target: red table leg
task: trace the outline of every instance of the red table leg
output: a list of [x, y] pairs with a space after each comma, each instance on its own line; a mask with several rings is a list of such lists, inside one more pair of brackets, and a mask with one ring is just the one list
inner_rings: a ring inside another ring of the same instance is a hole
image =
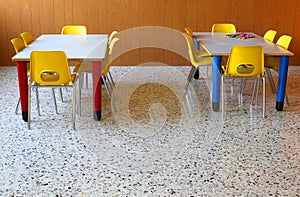
[[22, 113], [22, 118], [26, 123], [28, 120], [28, 86], [27, 71], [27, 67], [26, 62], [21, 61], [17, 61], [16, 64], [17, 65], [18, 77], [19, 89], [21, 105]]
[[102, 81], [101, 74], [102, 76], [101, 67], [101, 62], [99, 61], [93, 61], [93, 98], [94, 106], [93, 104], [94, 115], [94, 119], [99, 121], [101, 118], [101, 106], [102, 88]]

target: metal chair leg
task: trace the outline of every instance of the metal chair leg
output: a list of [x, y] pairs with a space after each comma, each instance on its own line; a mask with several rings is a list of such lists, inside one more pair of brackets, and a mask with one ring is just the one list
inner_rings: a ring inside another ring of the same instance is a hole
[[185, 88], [185, 94], [186, 94], [188, 87], [196, 71], [196, 67], [194, 66], [193, 65], [190, 71], [189, 75], [187, 79], [187, 82]]
[[56, 114], [58, 114], [57, 104], [56, 100], [55, 91], [53, 87], [52, 90], [53, 96], [55, 109], [56, 110]]
[[17, 116], [18, 114], [20, 103], [20, 96], [19, 98], [16, 106], [15, 113]]
[[222, 117], [224, 115], [225, 109], [225, 97], [224, 82], [224, 78], [225, 77], [221, 76], [221, 89], [222, 93], [221, 91], [222, 97]]
[[255, 79], [252, 92], [251, 100], [250, 104], [253, 105], [254, 96], [256, 92], [257, 86], [257, 79]]
[[30, 123], [31, 125], [31, 87], [29, 84], [28, 89], [28, 122], [27, 120], [28, 127], [29, 131], [31, 129], [30, 125], [31, 127]]
[[272, 93], [275, 94], [276, 94], [276, 89], [273, 78], [271, 74], [270, 68], [265, 67], [265, 72], [267, 76], [267, 78], [271, 87]]
[[266, 94], [265, 81], [265, 77], [262, 78], [263, 84], [263, 119], [265, 117], [266, 107]]
[[76, 116], [76, 98], [77, 100], [76, 95], [76, 85], [73, 85], [73, 106], [72, 121], [72, 125], [74, 130], [75, 130], [75, 126]]
[[38, 88], [34, 88], [36, 89], [36, 95], [37, 105], [38, 115], [41, 116], [39, 103], [40, 101], [39, 102], [39, 97]]

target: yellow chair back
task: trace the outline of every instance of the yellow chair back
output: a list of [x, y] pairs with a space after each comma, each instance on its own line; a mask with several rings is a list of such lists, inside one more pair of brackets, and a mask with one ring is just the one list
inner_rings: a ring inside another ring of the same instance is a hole
[[34, 41], [34, 39], [31, 33], [27, 32], [24, 32], [19, 35], [21, 36], [26, 47], [33, 41]]
[[184, 30], [186, 34], [192, 37], [194, 37], [194, 35], [192, 29], [189, 27], [185, 27]]
[[273, 42], [275, 37], [277, 33], [277, 31], [273, 30], [268, 30], [264, 35], [264, 39], [268, 40], [269, 41]]
[[196, 57], [196, 50], [197, 50], [194, 44], [193, 45], [193, 40], [191, 36], [185, 33], [183, 33], [183, 34], [185, 38], [187, 43], [189, 56], [191, 64], [194, 66], [198, 66], [198, 62], [197, 64], [195, 57]]
[[79, 25], [66, 25], [68, 26], [64, 26], [62, 29], [61, 35], [62, 34], [78, 34], [83, 35], [87, 34], [87, 28], [85, 26]]
[[109, 51], [106, 58], [105, 57], [105, 61], [103, 62], [105, 67], [104, 68], [102, 72], [102, 75], [106, 75], [109, 72], [111, 63], [112, 61], [112, 56], [115, 44], [119, 41], [119, 38], [113, 38], [111, 42], [110, 41], [108, 49]]
[[72, 80], [68, 63], [66, 55], [63, 51], [32, 51], [30, 57], [30, 83], [31, 83], [35, 82], [36, 84], [43, 85], [68, 85]]
[[21, 40], [23, 39], [17, 38], [13, 38], [15, 39], [11, 39], [11, 43], [13, 44], [14, 49], [17, 55], [17, 53], [18, 53], [25, 48], [25, 45], [23, 41]]
[[210, 56], [205, 56], [205, 57], [198, 53], [198, 50], [195, 45], [192, 37], [185, 33], [183, 33], [184, 36], [187, 43], [188, 48], [188, 52], [191, 64], [196, 67], [200, 65], [211, 64], [212, 64], [212, 60]]
[[278, 40], [276, 43], [278, 45], [286, 49], [288, 49], [291, 41], [292, 39], [292, 37], [287, 35], [282, 35]]
[[112, 40], [118, 33], [117, 31], [114, 31], [110, 33], [108, 40], [108, 44], [110, 44]]
[[217, 32], [232, 33], [236, 33], [236, 28], [234, 24], [226, 23], [222, 24], [214, 24], [212, 27], [212, 32]]
[[264, 48], [261, 46], [233, 46], [230, 53], [226, 67], [225, 73], [223, 74], [228, 74], [229, 77], [255, 77], [264, 76]]

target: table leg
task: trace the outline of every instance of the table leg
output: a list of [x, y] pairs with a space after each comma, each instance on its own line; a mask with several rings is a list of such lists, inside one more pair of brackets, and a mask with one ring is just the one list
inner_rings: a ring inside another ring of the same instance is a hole
[[212, 107], [213, 111], [217, 112], [219, 111], [220, 101], [220, 86], [221, 70], [222, 56], [214, 56], [213, 58], [212, 75]]
[[28, 86], [27, 71], [27, 67], [26, 62], [21, 61], [17, 61], [16, 63], [18, 75], [18, 80], [20, 97], [22, 114], [22, 118], [26, 123], [28, 120]]
[[99, 61], [93, 61], [93, 96], [93, 100], [94, 104], [93, 105], [94, 115], [94, 119], [99, 121], [101, 118], [101, 108], [102, 86], [102, 81], [101, 74], [102, 76], [101, 67], [101, 62]]
[[280, 63], [278, 75], [278, 81], [276, 101], [276, 108], [278, 111], [282, 111], [284, 106], [284, 100], [286, 85], [287, 76], [288, 70], [289, 56], [281, 56], [280, 59]]

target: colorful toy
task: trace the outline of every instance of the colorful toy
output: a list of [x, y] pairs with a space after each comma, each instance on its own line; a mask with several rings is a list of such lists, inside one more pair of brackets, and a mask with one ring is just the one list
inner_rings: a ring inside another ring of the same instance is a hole
[[248, 34], [245, 32], [241, 32], [243, 33], [239, 33], [227, 34], [225, 35], [229, 38], [232, 38], [244, 40], [245, 39], [253, 38], [256, 36]]

